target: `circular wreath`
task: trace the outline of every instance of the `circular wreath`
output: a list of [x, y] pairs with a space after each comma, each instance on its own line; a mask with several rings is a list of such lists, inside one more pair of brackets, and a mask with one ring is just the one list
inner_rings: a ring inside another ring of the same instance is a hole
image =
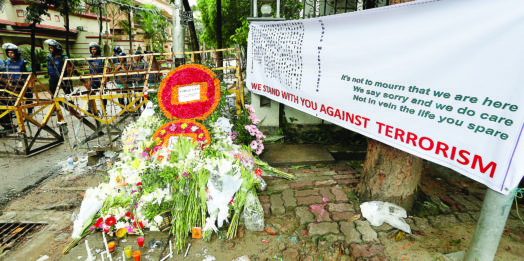
[[162, 141], [162, 147], [167, 147], [169, 143], [169, 138], [173, 136], [179, 136], [192, 137], [193, 141], [198, 142], [206, 146], [210, 144], [210, 137], [209, 133], [205, 127], [199, 123], [191, 120], [176, 120], [163, 125], [156, 130], [152, 137], [154, 141], [159, 137]]
[[[170, 119], [194, 119], [203, 120], [209, 116], [216, 108], [220, 99], [220, 82], [216, 77], [215, 73], [203, 65], [195, 65], [183, 65], [170, 72], [161, 83], [158, 92], [158, 100], [160, 108], [166, 117]], [[205, 85], [205, 90], [201, 94], [201, 100], [195, 101], [173, 103], [173, 99], [178, 100], [178, 97], [172, 97], [178, 95], [176, 89], [193, 83], [199, 83]]]

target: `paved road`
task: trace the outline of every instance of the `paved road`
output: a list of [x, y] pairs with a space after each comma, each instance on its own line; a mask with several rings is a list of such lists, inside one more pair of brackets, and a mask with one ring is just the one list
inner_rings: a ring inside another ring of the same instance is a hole
[[16, 196], [25, 190], [40, 182], [54, 173], [59, 167], [59, 162], [66, 160], [69, 153], [65, 145], [62, 144], [51, 149], [30, 157], [16, 156], [4, 156], [0, 157], [0, 210], [11, 200], [13, 196]]

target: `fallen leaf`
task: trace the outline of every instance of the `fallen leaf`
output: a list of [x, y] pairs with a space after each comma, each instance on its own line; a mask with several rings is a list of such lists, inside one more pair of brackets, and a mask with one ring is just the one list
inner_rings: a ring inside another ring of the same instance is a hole
[[400, 232], [396, 235], [395, 240], [395, 241], [399, 241], [402, 240], [403, 237], [405, 233], [404, 231], [398, 231]]
[[352, 222], [358, 220], [361, 216], [361, 214], [355, 214], [357, 215], [353, 215], [350, 219], [349, 217], [348, 222]]

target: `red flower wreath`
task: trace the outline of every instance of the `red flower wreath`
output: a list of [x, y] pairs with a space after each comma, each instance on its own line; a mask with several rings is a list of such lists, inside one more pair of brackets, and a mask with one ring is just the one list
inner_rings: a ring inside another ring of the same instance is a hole
[[[210, 144], [210, 137], [209, 133], [205, 127], [199, 123], [191, 120], [176, 120], [163, 125], [157, 129], [152, 138], [155, 140], [159, 137], [162, 141], [162, 146], [168, 146], [170, 136], [182, 136], [191, 137], [195, 141], [200, 143], [206, 146]], [[152, 153], [156, 150], [154, 149], [151, 153]]]
[[[183, 65], [170, 72], [164, 79], [160, 85], [158, 93], [159, 99], [159, 106], [166, 117], [170, 119], [194, 119], [203, 120], [209, 116], [216, 108], [220, 99], [220, 82], [212, 71], [206, 67], [201, 65]], [[199, 99], [188, 101], [179, 101], [179, 89], [188, 86], [198, 86], [200, 92]]]

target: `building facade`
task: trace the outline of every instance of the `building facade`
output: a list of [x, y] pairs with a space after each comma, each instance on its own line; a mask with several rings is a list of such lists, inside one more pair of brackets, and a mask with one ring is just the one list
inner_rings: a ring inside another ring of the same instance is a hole
[[[144, 35], [140, 33], [140, 27], [132, 21], [131, 26], [133, 34], [132, 49], [130, 52], [130, 42], [128, 33], [125, 33], [119, 21], [123, 20], [127, 21], [129, 17], [127, 13], [120, 11], [120, 7], [105, 3], [103, 12], [107, 15], [102, 17], [102, 29], [100, 32], [100, 22], [99, 18], [94, 10], [84, 3], [82, 7], [83, 12], [69, 15], [69, 25], [70, 29], [69, 38], [70, 44], [69, 46], [71, 55], [77, 57], [85, 57], [89, 55], [88, 46], [90, 42], [99, 42], [99, 35], [102, 34], [102, 44], [105, 55], [112, 55], [112, 47], [118, 45], [122, 47], [126, 53], [131, 53], [137, 50], [146, 51]], [[0, 14], [0, 45], [7, 43], [13, 43], [22, 47], [30, 47], [31, 41], [31, 31], [28, 23], [25, 22], [26, 14], [26, 7], [30, 4], [20, 0], [11, 0], [5, 1], [5, 5]], [[49, 16], [43, 17], [43, 23], [36, 25], [36, 49], [47, 48], [43, 43], [46, 39], [54, 39], [60, 42], [65, 50], [66, 33], [64, 17], [56, 10], [52, 7], [49, 7]], [[171, 9], [167, 1], [159, 0], [144, 0], [140, 1], [134, 1], [136, 6], [144, 4], [154, 5], [162, 10], [162, 14], [168, 18], [171, 17]], [[171, 40], [164, 44], [164, 50], [171, 50]], [[0, 59], [5, 59], [5, 53], [2, 51], [0, 55]], [[133, 13], [131, 13], [131, 21], [133, 17]]]

